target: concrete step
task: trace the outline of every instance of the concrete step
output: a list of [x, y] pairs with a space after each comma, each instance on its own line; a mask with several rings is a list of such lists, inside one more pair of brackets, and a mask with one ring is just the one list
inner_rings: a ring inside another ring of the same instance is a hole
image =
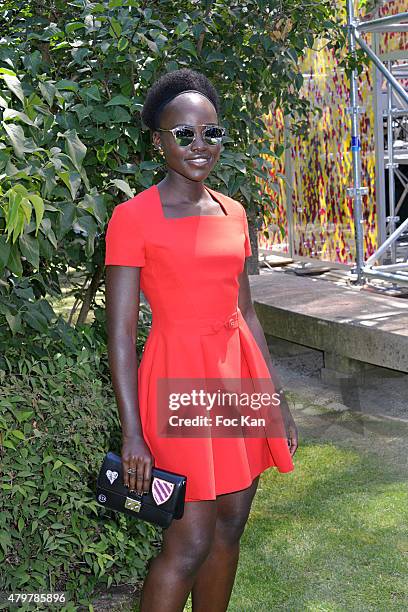
[[356, 286], [347, 285], [347, 277], [339, 271], [331, 271], [332, 276], [338, 274], [337, 280], [324, 280], [320, 277], [302, 277], [289, 272], [286, 265], [263, 274], [250, 276], [251, 293], [257, 313], [265, 333], [297, 344], [324, 352], [330, 362], [326, 367], [335, 371], [338, 365], [340, 371], [356, 371], [354, 361], [395, 370], [401, 372], [408, 372], [408, 299], [370, 293]]

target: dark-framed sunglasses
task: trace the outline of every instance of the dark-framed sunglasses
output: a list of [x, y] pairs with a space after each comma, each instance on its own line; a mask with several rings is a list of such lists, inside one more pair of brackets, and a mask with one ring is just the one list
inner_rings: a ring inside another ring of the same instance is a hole
[[197, 126], [183, 125], [177, 126], [171, 129], [167, 129], [157, 128], [157, 131], [170, 132], [172, 133], [177, 145], [181, 147], [187, 147], [195, 140], [195, 128], [201, 127], [202, 128], [201, 134], [206, 143], [213, 146], [220, 144], [226, 133], [226, 128], [212, 124], [201, 124]]

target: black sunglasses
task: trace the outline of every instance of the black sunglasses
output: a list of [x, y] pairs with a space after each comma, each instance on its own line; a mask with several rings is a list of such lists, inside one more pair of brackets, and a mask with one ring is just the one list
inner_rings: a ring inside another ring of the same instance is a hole
[[[172, 133], [177, 145], [181, 147], [187, 147], [195, 140], [195, 132], [194, 126], [185, 125], [181, 125], [170, 129], [157, 128], [157, 131], [170, 132]], [[203, 127], [201, 134], [206, 143], [213, 146], [220, 144], [226, 133], [226, 128], [216, 125], [202, 124], [195, 127]]]

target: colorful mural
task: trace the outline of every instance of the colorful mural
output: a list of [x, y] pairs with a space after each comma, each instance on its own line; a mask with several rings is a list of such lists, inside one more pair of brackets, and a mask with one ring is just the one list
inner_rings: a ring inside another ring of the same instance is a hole
[[[353, 201], [347, 194], [347, 188], [351, 186], [352, 170], [350, 119], [347, 109], [349, 105], [349, 83], [333, 52], [321, 43], [321, 50], [309, 52], [303, 61], [302, 70], [304, 77], [303, 95], [323, 111], [321, 116], [316, 112], [310, 113], [308, 138], [291, 138], [291, 153], [293, 180], [293, 191], [292, 202], [295, 255], [311, 257], [333, 262], [354, 263], [355, 253]], [[359, 105], [366, 109], [360, 117], [362, 156], [362, 184], [368, 187], [368, 195], [363, 197], [363, 208], [364, 254], [367, 259], [377, 248], [377, 224], [376, 219], [374, 129], [372, 72], [371, 66], [364, 69], [359, 78], [358, 91]], [[265, 212], [263, 229], [268, 228], [270, 235], [267, 239], [263, 233], [259, 233], [259, 246], [265, 248], [278, 248], [281, 253], [289, 253], [285, 185], [281, 179], [278, 193], [270, 193], [270, 208]], [[408, 38], [406, 33], [385, 33], [380, 36], [380, 50], [408, 49]], [[283, 115], [279, 110], [266, 117], [268, 127], [276, 142], [283, 142]], [[380, 16], [398, 13], [406, 9], [406, 0], [393, 0], [384, 4], [380, 11]], [[283, 161], [277, 162], [270, 158], [274, 165], [273, 173], [284, 172]], [[344, 2], [340, 2], [339, 7], [346, 21]], [[367, 34], [365, 38], [370, 45], [371, 34]]]

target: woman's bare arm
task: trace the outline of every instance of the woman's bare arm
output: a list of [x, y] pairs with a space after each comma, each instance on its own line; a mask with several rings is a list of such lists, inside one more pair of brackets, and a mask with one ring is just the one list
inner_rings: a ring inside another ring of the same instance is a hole
[[[246, 322], [252, 333], [263, 355], [276, 390], [282, 390], [281, 382], [273, 365], [269, 350], [263, 330], [256, 313], [253, 304], [247, 270], [247, 263], [245, 259], [245, 265], [243, 270], [239, 277], [239, 287], [238, 305]], [[288, 439], [290, 440], [289, 449], [292, 456], [296, 452], [298, 445], [298, 431], [285, 397], [282, 391], [280, 398], [280, 406], [285, 423]]]
[[271, 375], [275, 388], [278, 390], [282, 388], [280, 380], [273, 366], [269, 350], [262, 327], [260, 323], [253, 305], [247, 271], [247, 260], [246, 258], [244, 270], [240, 275], [238, 280], [240, 285], [239, 294], [238, 305], [248, 326], [250, 329], [263, 355]]
[[[122, 430], [122, 455], [124, 484], [140, 492], [149, 490], [153, 459], [144, 440], [140, 419], [138, 399], [138, 363], [136, 351], [140, 297], [140, 267], [108, 265], [106, 269], [106, 313], [108, 340], [108, 358], [113, 387], [119, 412]], [[127, 471], [130, 467], [137, 469], [137, 475], [128, 475]]]

